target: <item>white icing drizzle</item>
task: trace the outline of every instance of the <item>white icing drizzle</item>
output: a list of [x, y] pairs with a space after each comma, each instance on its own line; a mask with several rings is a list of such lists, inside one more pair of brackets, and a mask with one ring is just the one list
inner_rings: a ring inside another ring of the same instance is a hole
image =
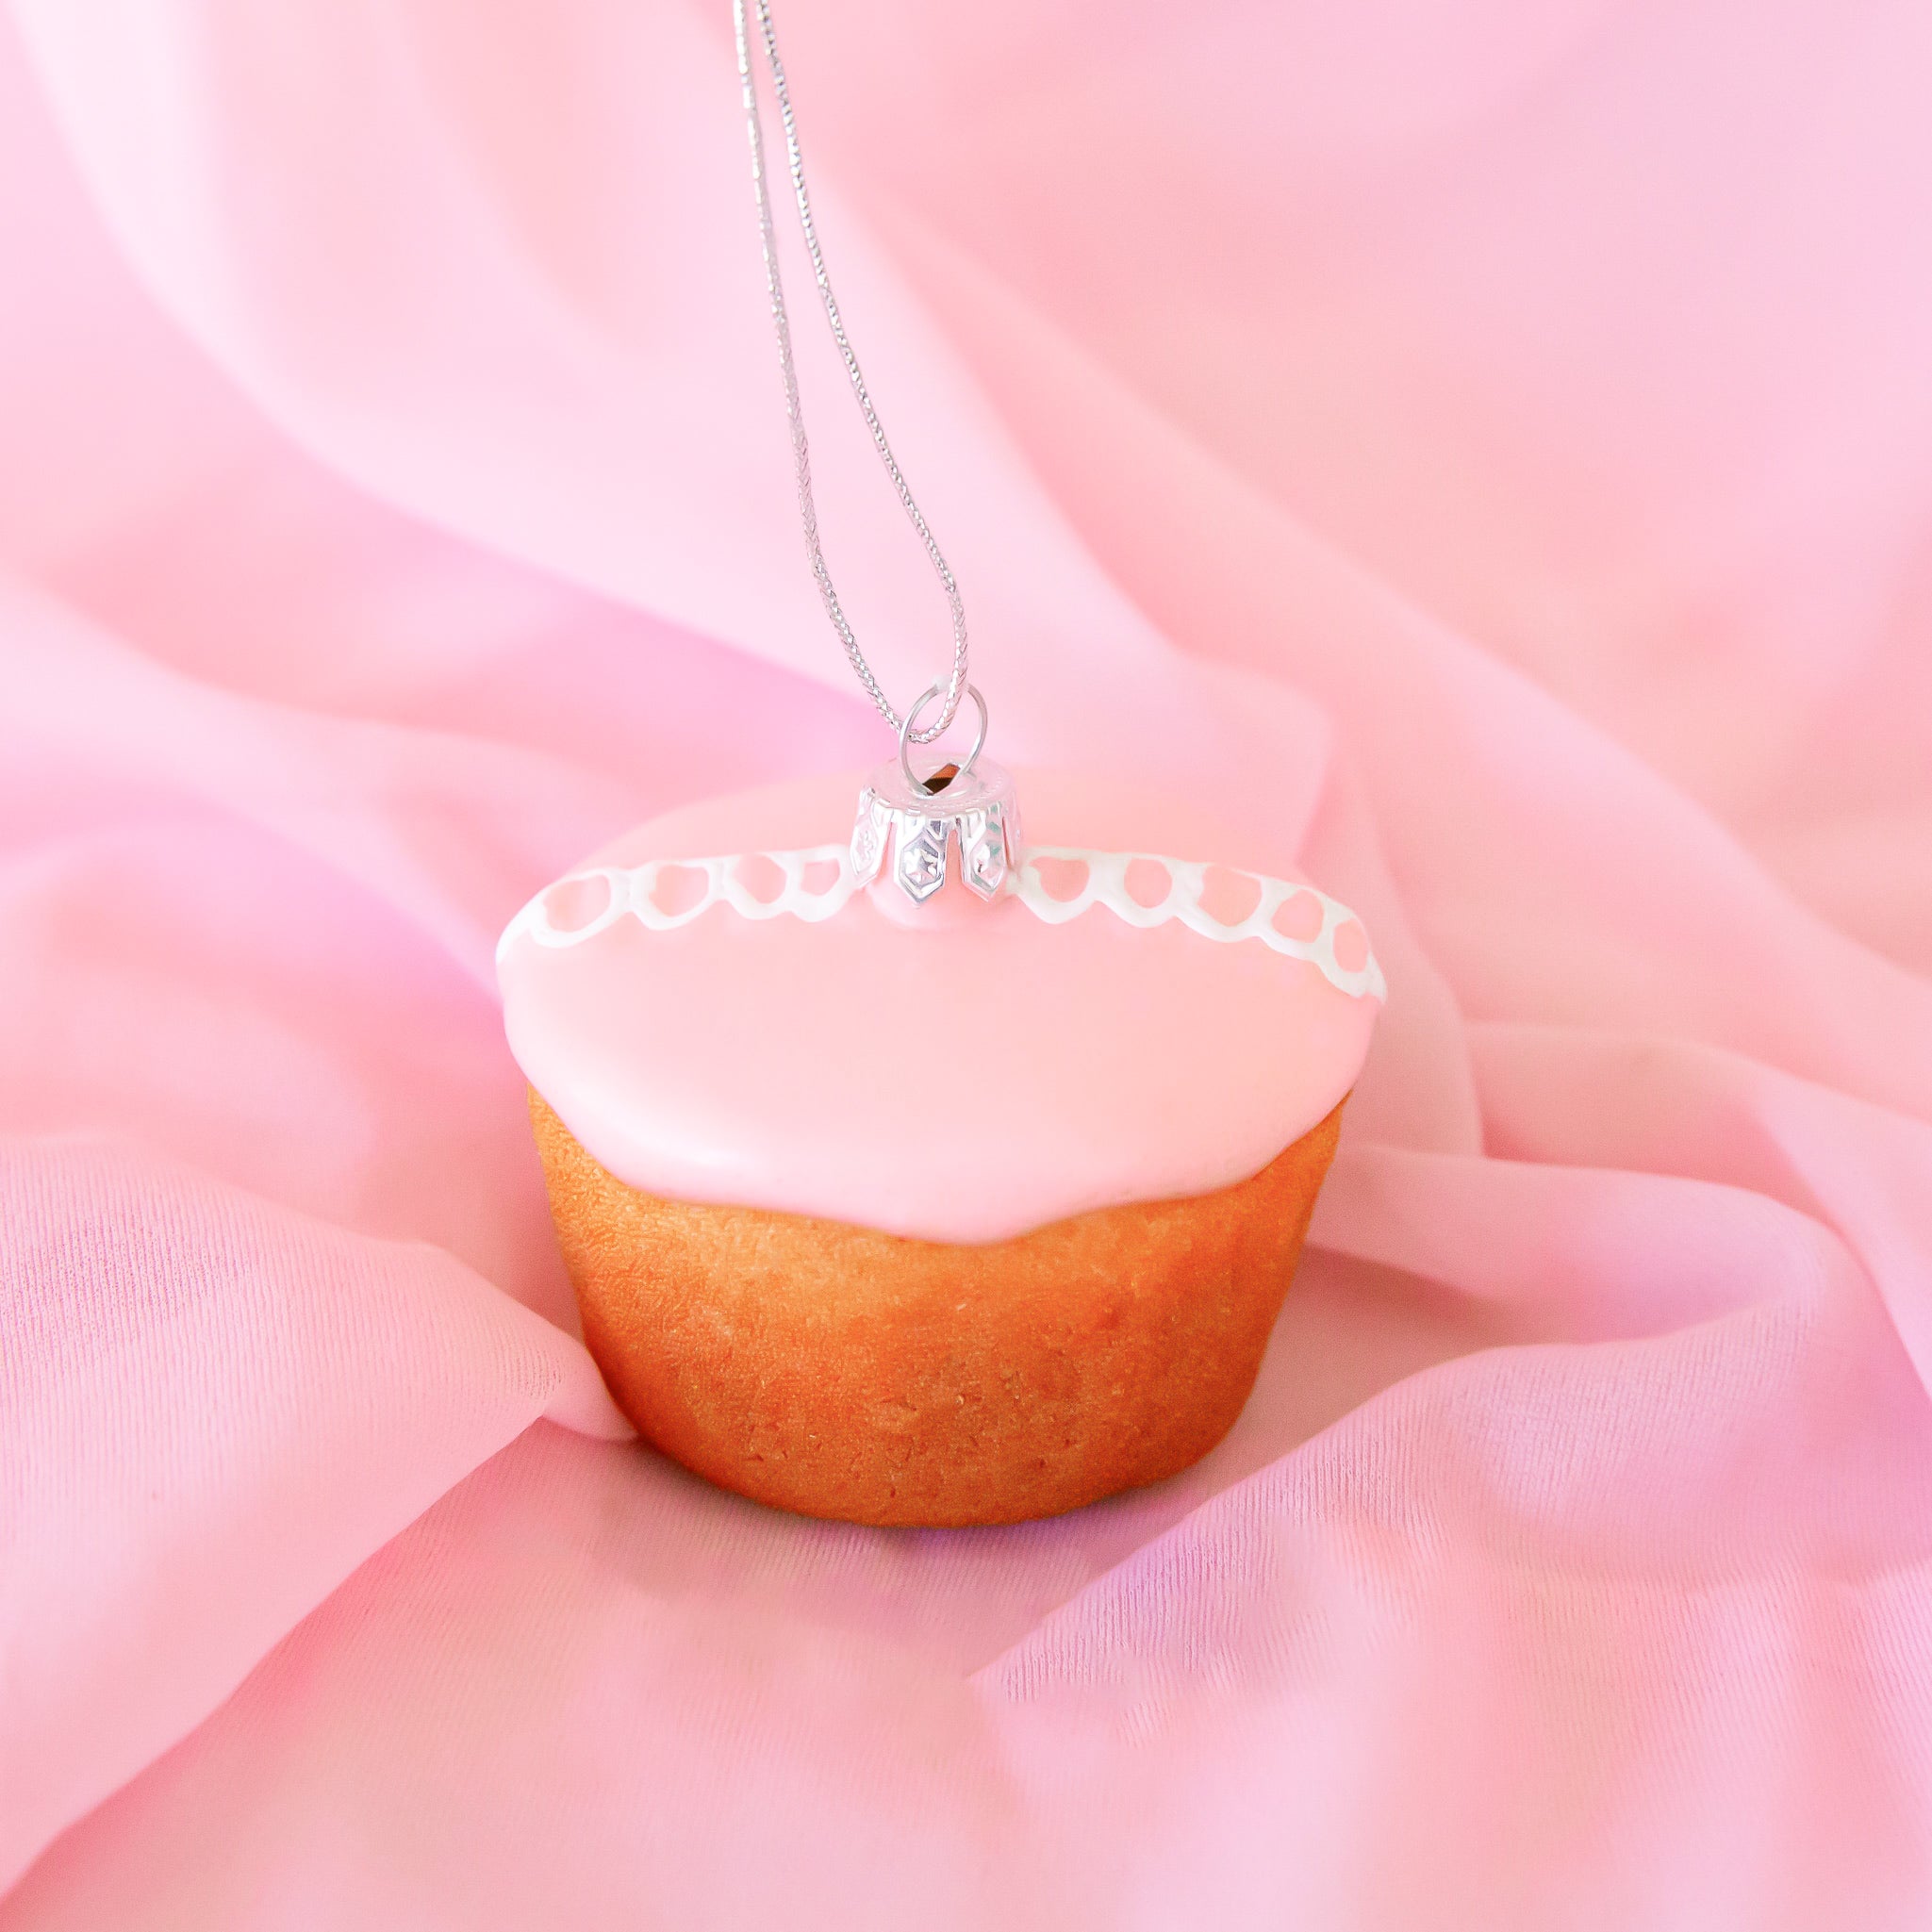
[[[1158, 855], [1053, 847], [1030, 847], [1023, 855], [1014, 895], [1045, 923], [1061, 924], [1099, 904], [1135, 928], [1152, 928], [1175, 918], [1203, 937], [1225, 944], [1256, 938], [1275, 952], [1313, 962], [1333, 986], [1353, 997], [1386, 998], [1385, 979], [1364, 937], [1364, 964], [1353, 971], [1343, 966], [1334, 951], [1335, 934], [1356, 917], [1347, 907], [1309, 884], [1282, 881], [1231, 867], [1214, 867], [1259, 887], [1258, 902], [1244, 919], [1230, 926], [1209, 914], [1202, 903], [1209, 863], [1176, 860]], [[1322, 909], [1318, 931], [1306, 940], [1284, 934], [1272, 922], [1281, 905], [1303, 895], [1313, 896]], [[1044, 859], [1084, 864], [1087, 880], [1082, 891], [1069, 900], [1055, 900], [1046, 891], [1037, 862]], [[1170, 883], [1165, 896], [1152, 906], [1142, 906], [1127, 889], [1128, 870], [1139, 862], [1164, 867]]]
[[[1308, 961], [1337, 989], [1353, 998], [1386, 999], [1386, 981], [1371, 949], [1358, 969], [1346, 968], [1335, 954], [1335, 935], [1356, 918], [1347, 907], [1311, 885], [1163, 855], [1058, 847], [1027, 848], [1006, 891], [1044, 923], [1061, 925], [1099, 905], [1135, 928], [1153, 928], [1176, 919], [1204, 938], [1223, 944], [1255, 939], [1279, 954]], [[520, 935], [549, 949], [585, 944], [628, 915], [651, 931], [669, 931], [688, 924], [720, 902], [747, 919], [763, 920], [784, 916], [816, 923], [834, 916], [863, 887], [852, 870], [848, 845], [842, 843], [798, 850], [700, 858], [650, 860], [631, 868], [596, 867], [568, 875], [538, 892], [510, 921], [497, 946], [499, 961]], [[1209, 869], [1221, 870], [1258, 888], [1258, 900], [1246, 917], [1231, 926], [1208, 914], [1202, 900]], [[565, 930], [553, 924], [545, 900], [559, 885], [604, 883], [607, 902], [587, 923]], [[1273, 922], [1281, 905], [1306, 894], [1322, 909], [1319, 929], [1306, 940], [1281, 933]], [[1062, 900], [1048, 893], [1038, 864], [1042, 859], [1083, 865], [1086, 878], [1081, 892]], [[1155, 905], [1142, 905], [1127, 889], [1128, 873], [1136, 864], [1162, 867], [1168, 877], [1168, 890]], [[655, 900], [665, 874], [702, 874], [703, 889], [687, 904], [668, 912]], [[738, 867], [752, 860], [768, 861], [781, 873], [781, 889], [768, 900], [754, 896], [738, 877]], [[817, 891], [806, 886], [807, 872], [827, 866], [834, 868], [831, 883]]]

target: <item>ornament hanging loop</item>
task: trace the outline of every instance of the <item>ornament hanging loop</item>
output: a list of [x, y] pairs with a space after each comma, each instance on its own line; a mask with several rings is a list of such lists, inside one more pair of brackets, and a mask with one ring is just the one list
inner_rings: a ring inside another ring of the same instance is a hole
[[946, 595], [951, 619], [952, 661], [940, 715], [931, 727], [911, 734], [915, 743], [931, 743], [949, 728], [964, 692], [969, 657], [966, 616], [957, 582], [897, 461], [865, 380], [828, 272], [814, 219], [790, 91], [771, 19], [770, 0], [733, 0], [738, 71], [766, 272], [769, 311], [773, 322], [794, 459], [796, 490], [808, 559], [824, 608], [857, 678], [886, 724], [900, 732], [902, 752], [905, 729], [875, 675], [844, 612], [822, 550], [811, 464], [777, 243], [767, 156], [752, 58], [753, 36], [747, 8], [755, 13], [757, 40], [763, 49], [781, 122], [796, 213], [827, 321], [871, 441]]
[[977, 763], [987, 735], [989, 714], [983, 695], [975, 685], [967, 685], [965, 695], [973, 702], [977, 715], [977, 729], [970, 750], [945, 784], [936, 787], [915, 774], [909, 759], [910, 742], [931, 742], [930, 738], [920, 738], [916, 731], [916, 719], [927, 705], [949, 690], [949, 679], [938, 678], [908, 707], [899, 730], [898, 761], [909, 793], [943, 790], [970, 777]]

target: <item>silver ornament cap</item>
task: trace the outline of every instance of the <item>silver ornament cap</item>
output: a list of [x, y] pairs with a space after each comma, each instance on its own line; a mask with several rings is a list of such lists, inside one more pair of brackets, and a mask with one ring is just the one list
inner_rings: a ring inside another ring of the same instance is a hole
[[943, 888], [955, 864], [966, 887], [983, 901], [999, 897], [1017, 867], [1021, 847], [1016, 791], [1010, 773], [978, 755], [985, 735], [986, 709], [977, 688], [967, 687], [979, 713], [980, 728], [971, 750], [962, 764], [943, 764], [923, 778], [914, 771], [908, 754], [908, 732], [924, 701], [911, 709], [901, 729], [898, 760], [876, 768], [860, 792], [850, 847], [851, 868], [860, 884], [870, 884], [883, 874], [914, 905], [924, 903]]

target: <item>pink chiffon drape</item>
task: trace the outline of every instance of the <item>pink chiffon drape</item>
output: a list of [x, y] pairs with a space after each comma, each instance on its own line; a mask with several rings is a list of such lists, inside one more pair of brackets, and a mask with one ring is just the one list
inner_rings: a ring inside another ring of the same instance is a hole
[[[1259, 1390], [1230, 1439], [1185, 1478], [1056, 1522], [986, 1533], [882, 1533], [785, 1519], [706, 1488], [632, 1441], [578, 1342], [493, 992], [494, 934], [534, 886], [635, 819], [692, 796], [881, 754], [801, 559], [723, 1], [12, 0], [0, 51], [0, 1929], [697, 1926], [1901, 1929], [1932, 1922], [1932, 16], [1911, 0], [1515, 0], [885, 7], [801, 0], [780, 16], [840, 291], [897, 446], [959, 572], [1004, 757], [1145, 773], [1271, 840], [1367, 916], [1393, 994]], [[812, 326], [800, 334], [833, 565], [887, 685], [915, 690], [945, 654], [945, 617]]]

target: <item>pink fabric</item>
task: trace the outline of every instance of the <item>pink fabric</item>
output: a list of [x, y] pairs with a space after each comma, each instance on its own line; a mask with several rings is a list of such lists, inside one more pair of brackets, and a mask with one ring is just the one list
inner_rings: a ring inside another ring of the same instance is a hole
[[[961, 575], [1004, 758], [1148, 772], [1303, 866], [1370, 921], [1393, 995], [1260, 1390], [1230, 1441], [1178, 1482], [1050, 1524], [987, 1534], [879, 1534], [786, 1520], [707, 1490], [625, 1438], [574, 1336], [488, 971], [495, 931], [534, 886], [653, 808], [878, 751], [799, 559], [722, 5], [611, 0], [488, 9], [447, 0], [16, 0], [0, 58], [0, 1928], [571, 1925], [1911, 1927], [1932, 1915], [1932, 146], [1923, 6], [1610, 0], [882, 8], [822, 0], [782, 18], [844, 299], [903, 457]], [[943, 650], [943, 610], [804, 330], [832, 558], [892, 687], [916, 688]]]

